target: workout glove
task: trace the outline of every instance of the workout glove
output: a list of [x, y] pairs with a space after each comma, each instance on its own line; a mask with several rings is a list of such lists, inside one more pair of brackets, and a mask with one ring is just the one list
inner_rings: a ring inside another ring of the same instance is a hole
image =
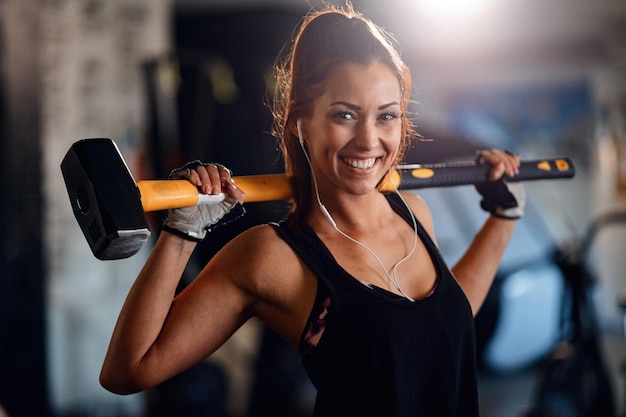
[[526, 199], [524, 185], [520, 182], [506, 182], [502, 176], [499, 180], [493, 181], [488, 181], [475, 185], [476, 188], [483, 198], [480, 204], [482, 209], [497, 217], [507, 219], [518, 219], [523, 217]]
[[480, 204], [483, 209], [495, 216], [506, 219], [519, 219], [524, 215], [525, 197], [525, 190], [521, 182], [507, 182], [502, 179], [486, 182], [476, 185], [476, 188], [483, 198]]
[[[198, 242], [205, 238], [207, 233], [222, 225], [232, 222], [245, 214], [245, 209], [236, 199], [231, 196], [227, 196], [221, 203], [200, 204], [196, 206], [172, 209], [168, 210], [162, 225], [162, 229], [173, 233], [186, 239]], [[183, 167], [175, 170], [170, 174], [170, 179], [188, 179], [191, 169], [204, 164], [199, 161], [194, 161], [184, 165]]]

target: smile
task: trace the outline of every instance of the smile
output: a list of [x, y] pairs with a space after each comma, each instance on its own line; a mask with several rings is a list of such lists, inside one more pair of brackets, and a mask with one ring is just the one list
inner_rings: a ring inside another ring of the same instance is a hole
[[343, 159], [342, 157], [343, 162], [354, 168], [361, 169], [366, 169], [371, 168], [374, 164], [376, 160], [376, 158], [361, 159], [356, 159], [344, 157]]

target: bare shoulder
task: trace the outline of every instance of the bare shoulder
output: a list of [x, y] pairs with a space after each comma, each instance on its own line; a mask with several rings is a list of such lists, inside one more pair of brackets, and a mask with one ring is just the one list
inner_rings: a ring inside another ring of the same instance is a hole
[[254, 258], [258, 255], [263, 261], [267, 256], [277, 252], [281, 252], [289, 247], [285, 241], [280, 237], [272, 224], [264, 224], [250, 228], [239, 235], [231, 242], [239, 252], [243, 249], [250, 251], [249, 255]]
[[300, 334], [305, 324], [315, 297], [317, 281], [311, 272], [290, 246], [280, 237], [273, 225], [260, 225], [252, 228], [237, 236], [220, 251], [212, 261], [223, 268], [230, 268], [229, 277], [235, 281], [237, 286], [248, 295], [252, 301], [249, 306], [251, 314], [258, 317], [293, 345], [297, 346]]
[[258, 275], [268, 269], [275, 269], [274, 264], [278, 261], [285, 261], [296, 260], [295, 254], [288, 245], [277, 233], [274, 226], [268, 224], [264, 224], [250, 228], [234, 238], [220, 251], [219, 256], [229, 261], [235, 261], [235, 268], [241, 267], [251, 273], [250, 275]]
[[233, 239], [216, 256], [215, 260], [232, 269], [232, 278], [237, 279], [244, 289], [254, 295], [256, 299], [279, 303], [285, 301], [283, 295], [301, 290], [298, 286], [302, 284], [306, 269], [301, 260], [292, 249], [278, 234], [273, 225], [267, 224], [250, 228]]
[[427, 204], [422, 197], [414, 193], [410, 192], [401, 192], [402, 196], [405, 200], [419, 221], [433, 239], [435, 238], [434, 231], [434, 225], [431, 212]]

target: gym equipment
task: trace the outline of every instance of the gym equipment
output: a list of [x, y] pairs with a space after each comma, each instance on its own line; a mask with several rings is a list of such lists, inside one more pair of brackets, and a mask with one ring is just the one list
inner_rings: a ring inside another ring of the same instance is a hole
[[[73, 144], [61, 163], [61, 168], [72, 208], [75, 216], [94, 255], [100, 260], [110, 260], [127, 258], [138, 252], [151, 234], [143, 213], [222, 201], [225, 195], [208, 195], [200, 193], [197, 187], [185, 180], [153, 180], [135, 181], [114, 142], [107, 138], [81, 139]], [[392, 190], [394, 185], [399, 189], [413, 189], [476, 184], [487, 180], [489, 165], [472, 162], [454, 162], [437, 164], [414, 164], [397, 166], [380, 187], [385, 190]], [[285, 174], [234, 176], [235, 183], [246, 193], [246, 202], [257, 202], [290, 199], [291, 194], [289, 179]], [[508, 181], [522, 181], [546, 179], [571, 178], [575, 173], [574, 165], [567, 157], [522, 162], [517, 176], [504, 178]]]
[[589, 263], [589, 257], [594, 239], [604, 227], [626, 222], [626, 213], [619, 211], [606, 213], [595, 219], [589, 226], [580, 242], [570, 242], [555, 248], [552, 261], [561, 271], [564, 279], [565, 289], [561, 303], [561, 337], [555, 345], [551, 355], [539, 369], [537, 385], [533, 393], [531, 408], [526, 417], [547, 417], [551, 416], [568, 417], [614, 417], [621, 414], [617, 413], [617, 400], [615, 396], [613, 382], [602, 347], [602, 329], [597, 314], [593, 296], [594, 287], [598, 282], [598, 278]]

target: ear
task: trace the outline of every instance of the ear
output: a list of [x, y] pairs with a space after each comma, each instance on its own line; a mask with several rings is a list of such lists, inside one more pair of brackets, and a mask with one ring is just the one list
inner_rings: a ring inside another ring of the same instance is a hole
[[306, 136], [304, 125], [303, 121], [305, 120], [302, 118], [298, 118], [296, 119], [292, 119], [289, 121], [288, 128], [290, 133], [296, 137], [301, 141], [303, 141]]
[[296, 122], [297, 132], [300, 143], [302, 146], [304, 143], [304, 136], [303, 134], [301, 124], [302, 126], [302, 119], [300, 118], [298, 118]]
[[297, 136], [296, 119], [292, 118], [289, 118], [288, 123], [287, 121], [286, 131], [285, 133], [292, 135]]

